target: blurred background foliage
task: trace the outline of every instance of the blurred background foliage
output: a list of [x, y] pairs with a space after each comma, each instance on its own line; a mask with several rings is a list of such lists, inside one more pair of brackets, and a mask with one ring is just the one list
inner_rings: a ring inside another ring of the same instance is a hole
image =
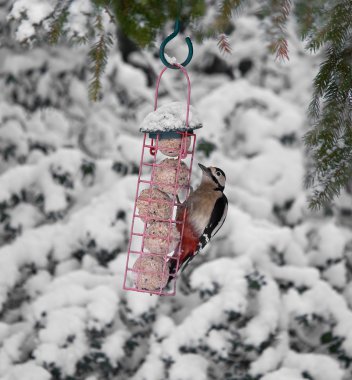
[[[305, 143], [314, 163], [306, 178], [306, 184], [312, 188], [310, 208], [318, 208], [332, 201], [349, 182], [352, 172], [352, 105], [352, 0], [346, 0], [256, 0], [223, 0], [217, 1], [205, 0], [173, 1], [142, 0], [92, 0], [92, 6], [86, 10], [81, 10], [87, 24], [85, 31], [77, 30], [74, 23], [78, 20], [71, 15], [74, 4], [80, 1], [61, 0], [56, 2], [55, 8], [46, 14], [44, 18], [33, 23], [34, 34], [19, 36], [22, 41], [32, 41], [42, 35], [42, 30], [46, 31], [47, 40], [54, 44], [64, 37], [74, 43], [90, 43], [89, 66], [92, 74], [89, 93], [91, 99], [97, 101], [102, 95], [101, 77], [106, 66], [114, 35], [110, 24], [116, 26], [124, 41], [135, 45], [140, 48], [154, 47], [159, 41], [173, 30], [170, 22], [178, 18], [182, 24], [183, 31], [190, 33], [195, 40], [200, 41], [210, 38], [217, 38], [220, 52], [229, 53], [231, 49], [227, 36], [233, 30], [232, 15], [241, 12], [257, 15], [265, 32], [268, 48], [277, 60], [288, 60], [287, 25], [289, 18], [294, 23], [296, 31], [307, 51], [320, 54], [321, 60], [320, 69], [313, 81], [313, 94], [311, 103], [306, 107], [309, 115], [310, 129], [305, 137]], [[12, 19], [29, 21], [25, 6], [20, 12], [12, 12]]]

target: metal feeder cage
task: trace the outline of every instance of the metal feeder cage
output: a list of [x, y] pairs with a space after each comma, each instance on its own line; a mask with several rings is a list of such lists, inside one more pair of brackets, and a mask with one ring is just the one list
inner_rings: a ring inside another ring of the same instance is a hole
[[140, 130], [144, 135], [130, 236], [123, 288], [131, 291], [142, 292], [164, 296], [176, 295], [176, 279], [179, 266], [180, 246], [183, 236], [185, 217], [185, 212], [178, 212], [178, 208], [188, 197], [190, 190], [190, 183], [196, 138], [194, 130], [202, 127], [195, 110], [190, 105], [190, 95], [191, 89], [189, 76], [185, 68], [179, 64], [175, 64], [183, 73], [187, 79], [188, 84], [187, 99], [187, 108], [183, 103], [175, 102], [157, 108], [158, 91], [161, 78], [167, 67], [162, 70], [158, 78], [155, 95], [154, 111], [147, 115], [143, 121]]

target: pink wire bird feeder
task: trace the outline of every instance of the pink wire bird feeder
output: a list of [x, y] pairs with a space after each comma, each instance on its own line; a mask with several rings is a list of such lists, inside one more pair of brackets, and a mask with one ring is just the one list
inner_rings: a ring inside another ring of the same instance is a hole
[[[157, 81], [155, 94], [154, 111], [148, 114], [141, 124], [140, 130], [144, 135], [130, 236], [124, 279], [123, 289], [132, 291], [149, 293], [164, 296], [176, 294], [176, 277], [179, 266], [180, 244], [182, 240], [185, 220], [185, 212], [181, 218], [176, 216], [178, 207], [187, 199], [190, 191], [190, 184], [196, 137], [194, 130], [202, 127], [195, 109], [190, 105], [191, 85], [187, 71], [181, 64], [175, 63], [171, 66], [165, 67], [161, 72]], [[163, 74], [169, 68], [177, 68], [181, 70], [188, 82], [187, 103], [174, 102], [158, 107], [158, 93], [160, 81]]]

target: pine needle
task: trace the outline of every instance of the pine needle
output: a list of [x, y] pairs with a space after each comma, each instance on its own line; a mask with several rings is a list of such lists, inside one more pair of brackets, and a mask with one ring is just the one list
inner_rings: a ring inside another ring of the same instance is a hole
[[284, 60], [289, 60], [288, 48], [288, 44], [286, 39], [284, 38], [279, 38], [275, 43], [272, 49], [273, 50], [277, 53], [276, 54], [275, 60], [286, 61]]
[[233, 13], [237, 13], [240, 11], [243, 1], [244, 0], [223, 0], [219, 8], [219, 10], [215, 18], [215, 19], [213, 27], [217, 32], [224, 33], [227, 27], [230, 23]]
[[100, 13], [96, 17], [96, 21], [95, 26], [99, 33], [96, 41], [91, 47], [89, 53], [90, 63], [91, 61], [90, 71], [94, 74], [89, 86], [89, 96], [92, 101], [96, 101], [100, 98], [102, 86], [101, 82], [101, 78], [104, 72], [107, 63], [107, 59], [110, 47], [112, 46], [113, 42], [111, 34], [105, 32], [102, 22], [102, 17]]
[[220, 8], [220, 13], [222, 17], [229, 19], [232, 15], [233, 12], [238, 11], [239, 7], [241, 6], [242, 0], [224, 0], [221, 5]]
[[228, 36], [225, 34], [223, 33], [219, 35], [217, 45], [219, 48], [219, 49], [222, 54], [231, 54], [231, 50], [232, 50], [230, 45]]
[[267, 26], [266, 31], [270, 39], [269, 47], [272, 52], [276, 54], [276, 59], [283, 60], [289, 60], [288, 42], [286, 36], [286, 24], [290, 13], [291, 7], [291, 0], [268, 0], [267, 5], [263, 12], [268, 15], [270, 21]]
[[63, 7], [62, 6], [61, 10], [57, 16], [52, 21], [49, 29], [48, 38], [49, 43], [53, 45], [58, 43], [59, 38], [60, 38], [63, 33], [63, 27], [67, 20], [68, 12], [68, 7], [67, 5]]
[[346, 186], [352, 175], [352, 111], [351, 102], [352, 80], [352, 3], [348, 1], [342, 1], [328, 9], [324, 9], [320, 16], [320, 22], [306, 26], [308, 42], [307, 49], [315, 51], [324, 46], [326, 56], [313, 82], [313, 96], [309, 108], [309, 116], [314, 123], [313, 128], [304, 136], [305, 144], [312, 153], [313, 166], [305, 181], [313, 189], [310, 201], [310, 208], [320, 208], [340, 194], [341, 189]]

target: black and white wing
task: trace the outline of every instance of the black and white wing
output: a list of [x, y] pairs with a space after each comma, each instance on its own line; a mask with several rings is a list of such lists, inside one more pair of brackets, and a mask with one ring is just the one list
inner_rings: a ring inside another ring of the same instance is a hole
[[182, 272], [186, 268], [189, 263], [205, 246], [210, 240], [219, 230], [222, 226], [226, 218], [228, 206], [228, 201], [225, 195], [223, 194], [216, 202], [210, 218], [209, 222], [207, 226], [202, 234], [199, 239], [199, 243], [196, 251], [193, 255], [188, 257], [182, 265]]
[[208, 224], [200, 238], [199, 248], [198, 251], [204, 248], [205, 245], [209, 242], [212, 237], [216, 235], [216, 234], [222, 226], [226, 218], [228, 206], [228, 201], [225, 195], [223, 194], [216, 202], [213, 210]]

